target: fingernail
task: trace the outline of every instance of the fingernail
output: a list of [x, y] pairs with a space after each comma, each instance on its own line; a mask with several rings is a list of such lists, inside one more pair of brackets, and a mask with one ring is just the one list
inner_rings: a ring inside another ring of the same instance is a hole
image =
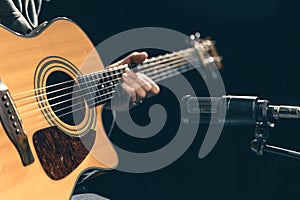
[[127, 72], [131, 71], [130, 70], [130, 69], [126, 67], [124, 71]]

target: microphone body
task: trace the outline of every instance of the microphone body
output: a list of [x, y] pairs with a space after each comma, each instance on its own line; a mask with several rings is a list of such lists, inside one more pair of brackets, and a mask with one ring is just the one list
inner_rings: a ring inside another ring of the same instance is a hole
[[239, 96], [225, 95], [221, 97], [194, 97], [187, 95], [182, 98], [181, 103], [181, 107], [182, 121], [185, 123], [198, 123], [205, 124], [209, 123], [218, 124], [223, 123], [227, 125], [254, 125], [260, 122], [273, 122], [278, 119], [282, 118], [295, 119], [300, 119], [300, 107], [296, 106], [285, 106], [269, 105], [269, 100], [261, 100], [256, 96]]

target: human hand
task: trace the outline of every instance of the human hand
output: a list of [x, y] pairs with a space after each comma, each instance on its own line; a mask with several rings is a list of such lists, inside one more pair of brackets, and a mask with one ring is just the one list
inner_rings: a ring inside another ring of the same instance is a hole
[[[146, 98], [148, 98], [155, 95], [159, 93], [160, 89], [158, 85], [146, 75], [138, 72], [136, 73], [131, 70], [128, 68], [126, 68], [125, 71], [122, 76], [122, 80], [121, 85], [125, 92], [126, 92], [127, 96], [126, 98], [122, 98], [118, 100], [118, 103], [115, 103], [113, 109], [121, 111], [130, 108], [135, 103], [137, 103]], [[115, 67], [120, 65], [129, 64], [140, 64], [148, 57], [147, 53], [143, 52], [134, 52], [123, 59], [109, 66], [110, 67]]]

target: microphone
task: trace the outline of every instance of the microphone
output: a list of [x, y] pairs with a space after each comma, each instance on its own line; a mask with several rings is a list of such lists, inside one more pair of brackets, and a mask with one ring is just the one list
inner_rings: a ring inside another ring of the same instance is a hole
[[181, 118], [184, 123], [195, 123], [206, 124], [210, 123], [217, 124], [223, 123], [227, 125], [255, 125], [260, 122], [269, 122], [273, 123], [275, 120], [282, 119], [300, 119], [300, 107], [298, 106], [274, 105], [270, 105], [269, 100], [262, 100], [255, 96], [239, 96], [225, 95], [221, 97], [194, 97], [187, 95], [182, 98], [181, 103]]

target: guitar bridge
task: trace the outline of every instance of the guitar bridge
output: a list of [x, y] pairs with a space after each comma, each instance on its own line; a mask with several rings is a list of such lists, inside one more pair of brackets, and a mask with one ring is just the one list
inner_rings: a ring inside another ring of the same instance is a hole
[[4, 129], [6, 133], [16, 148], [20, 156], [23, 165], [26, 166], [34, 162], [34, 158], [29, 145], [27, 136], [24, 130], [23, 126], [16, 108], [7, 87], [0, 79], [0, 118]]

